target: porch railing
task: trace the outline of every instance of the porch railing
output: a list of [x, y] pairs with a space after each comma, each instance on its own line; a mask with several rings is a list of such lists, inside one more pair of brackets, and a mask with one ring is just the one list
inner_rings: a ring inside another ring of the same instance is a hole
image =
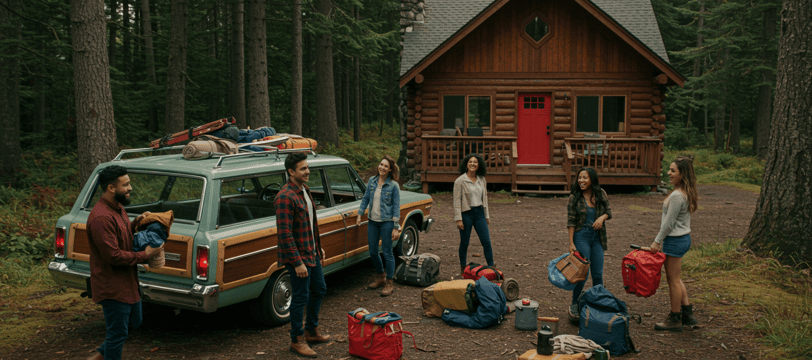
[[570, 171], [576, 171], [582, 167], [588, 166], [593, 168], [600, 174], [632, 175], [632, 174], [660, 176], [661, 168], [660, 155], [663, 143], [657, 138], [566, 138], [563, 146], [565, 151], [564, 166], [568, 178], [570, 178]]
[[511, 174], [511, 165], [512, 143], [516, 141], [516, 137], [504, 136], [484, 136], [480, 137], [464, 136], [449, 136], [423, 135], [422, 140], [424, 144], [422, 154], [423, 169], [429, 171], [457, 173], [460, 162], [468, 153], [477, 153], [483, 156], [488, 166], [487, 170], [489, 174]]

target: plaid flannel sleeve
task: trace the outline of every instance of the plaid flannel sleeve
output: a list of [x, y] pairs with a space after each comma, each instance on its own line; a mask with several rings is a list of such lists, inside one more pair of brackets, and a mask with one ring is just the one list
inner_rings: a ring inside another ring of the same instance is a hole
[[283, 263], [289, 263], [295, 266], [300, 266], [303, 262], [297, 248], [295, 239], [293, 235], [294, 211], [295, 204], [291, 196], [292, 192], [280, 192], [275, 201], [275, 207], [277, 219], [277, 234], [279, 251], [278, 256], [279, 261]]
[[608, 196], [604, 190], [602, 188], [603, 196], [603, 197], [605, 201], [605, 209], [604, 213], [608, 216], [606, 220], [608, 220], [612, 219], [612, 211], [608, 200]]
[[567, 227], [577, 227], [577, 217], [576, 215], [578, 211], [577, 204], [576, 195], [570, 195], [568, 200], [567, 211]]

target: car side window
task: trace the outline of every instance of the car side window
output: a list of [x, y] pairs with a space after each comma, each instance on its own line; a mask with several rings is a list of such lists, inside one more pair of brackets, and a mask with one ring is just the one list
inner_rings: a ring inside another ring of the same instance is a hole
[[316, 211], [324, 208], [328, 208], [332, 206], [328, 198], [327, 187], [325, 184], [324, 174], [322, 169], [315, 169], [311, 168], [308, 182], [306, 183], [309, 188], [314, 201], [314, 207]]
[[329, 181], [329, 185], [333, 198], [333, 202], [336, 204], [346, 203], [355, 201], [361, 198], [363, 194], [357, 183], [351, 175], [348, 168], [344, 166], [339, 167], [334, 167], [326, 169], [327, 177]]
[[258, 219], [275, 217], [275, 210], [273, 202], [276, 194], [285, 182], [284, 172], [274, 174], [223, 180], [221, 184], [219, 207], [218, 225], [223, 226]]

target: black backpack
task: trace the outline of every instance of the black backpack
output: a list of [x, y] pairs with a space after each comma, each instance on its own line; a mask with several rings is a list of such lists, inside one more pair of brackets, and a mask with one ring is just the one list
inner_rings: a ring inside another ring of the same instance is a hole
[[441, 260], [438, 256], [428, 253], [423, 254], [399, 257], [404, 261], [397, 266], [394, 275], [394, 279], [397, 283], [423, 287], [426, 287], [439, 281], [439, 272]]

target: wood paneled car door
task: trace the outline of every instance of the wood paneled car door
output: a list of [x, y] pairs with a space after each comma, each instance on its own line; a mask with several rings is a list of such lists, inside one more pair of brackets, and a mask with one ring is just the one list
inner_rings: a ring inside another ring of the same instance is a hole
[[330, 190], [333, 198], [335, 209], [340, 213], [346, 222], [346, 233], [347, 237], [345, 251], [347, 261], [354, 262], [352, 257], [365, 252], [368, 250], [367, 232], [367, 217], [364, 215], [360, 224], [356, 224], [356, 219], [365, 188], [364, 184], [360, 180], [355, 171], [346, 165], [342, 165], [325, 169], [330, 186]]
[[327, 179], [323, 168], [311, 168], [309, 178], [307, 185], [311, 190], [311, 194], [314, 200], [314, 206], [318, 215], [319, 228], [321, 245], [325, 252], [324, 267], [325, 272], [331, 272], [341, 267], [345, 258], [346, 235], [345, 230], [346, 225], [343, 217], [337, 210], [333, 208], [334, 203], [331, 197]]

